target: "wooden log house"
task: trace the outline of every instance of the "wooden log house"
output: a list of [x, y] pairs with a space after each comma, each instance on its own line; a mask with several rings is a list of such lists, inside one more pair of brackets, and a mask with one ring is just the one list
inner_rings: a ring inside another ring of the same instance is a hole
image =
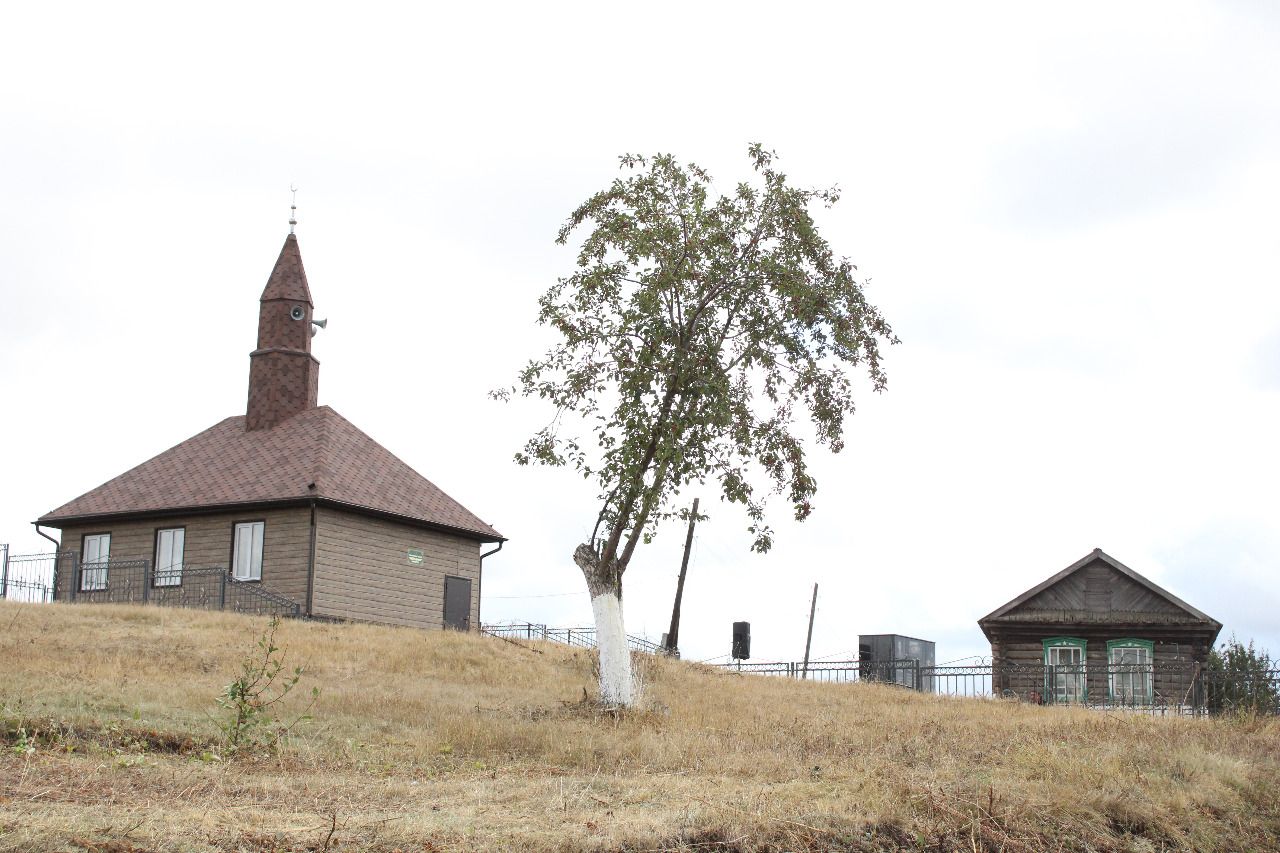
[[992, 691], [1040, 702], [1122, 705], [1186, 705], [1194, 702], [1197, 678], [1222, 627], [1220, 623], [1097, 548], [1083, 558], [978, 620], [992, 648]]

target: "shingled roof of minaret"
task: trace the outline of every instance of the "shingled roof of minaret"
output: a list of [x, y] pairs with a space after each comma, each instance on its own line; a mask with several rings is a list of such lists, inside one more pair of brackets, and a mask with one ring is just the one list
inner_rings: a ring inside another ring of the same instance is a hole
[[504, 537], [328, 406], [321, 406], [298, 414], [269, 429], [245, 431], [243, 415], [229, 418], [41, 517], [37, 523], [53, 526], [123, 516], [177, 514], [250, 505], [305, 504], [310, 500], [450, 531], [482, 541], [500, 541]]
[[312, 300], [296, 237], [292, 232], [287, 237], [261, 297], [262, 301], [278, 299], [304, 302], [313, 306]]

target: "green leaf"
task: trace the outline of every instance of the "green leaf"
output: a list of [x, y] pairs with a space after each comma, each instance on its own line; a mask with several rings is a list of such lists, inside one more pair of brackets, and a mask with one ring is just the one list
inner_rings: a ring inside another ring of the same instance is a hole
[[[557, 330], [561, 340], [521, 370], [514, 388], [493, 393], [499, 400], [518, 395], [546, 400], [555, 408], [552, 420], [515, 455], [516, 463], [570, 467], [599, 485], [599, 506], [589, 549], [621, 576], [638, 541], [650, 542], [662, 522], [678, 515], [671, 507], [676, 493], [694, 483], [718, 482], [723, 500], [745, 506], [754, 551], [768, 551], [774, 535], [764, 521], [768, 496], [785, 493], [797, 521], [809, 517], [818, 485], [808, 470], [801, 424], [807, 423], [815, 441], [838, 453], [844, 446], [844, 420], [854, 412], [852, 373], [865, 372], [877, 392], [886, 386], [880, 347], [898, 340], [853, 274], [857, 267], [832, 251], [809, 212], [812, 205], [834, 205], [839, 190], [794, 188], [776, 168], [777, 154], [756, 142], [747, 147], [754, 179], [737, 184], [729, 196], [716, 195], [707, 171], [666, 154], [620, 156], [621, 177], [576, 207], [557, 234], [558, 244], [581, 238], [573, 273], [557, 280], [539, 300], [538, 322]], [[575, 429], [591, 432], [591, 441], [580, 438]]]

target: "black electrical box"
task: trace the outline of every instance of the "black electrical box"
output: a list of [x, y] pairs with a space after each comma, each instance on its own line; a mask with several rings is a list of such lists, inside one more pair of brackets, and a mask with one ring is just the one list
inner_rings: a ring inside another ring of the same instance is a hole
[[732, 649], [732, 658], [739, 660], [746, 660], [750, 658], [750, 622], [733, 622]]

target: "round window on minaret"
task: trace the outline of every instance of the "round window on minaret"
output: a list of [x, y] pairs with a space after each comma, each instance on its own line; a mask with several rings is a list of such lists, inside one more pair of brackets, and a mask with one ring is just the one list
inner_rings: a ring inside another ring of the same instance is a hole
[[296, 321], [304, 319], [305, 313], [303, 306], [293, 306], [290, 313], [291, 318]]

